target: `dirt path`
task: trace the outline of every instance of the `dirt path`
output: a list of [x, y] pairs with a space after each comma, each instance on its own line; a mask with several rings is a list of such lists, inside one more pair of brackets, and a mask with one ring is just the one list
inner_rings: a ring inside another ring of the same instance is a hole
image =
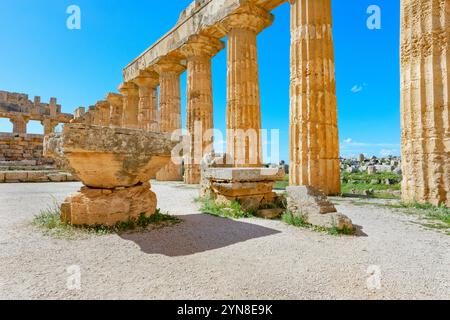
[[[71, 241], [54, 239], [44, 236], [29, 225], [33, 216], [52, 202], [52, 196], [60, 201], [80, 187], [77, 183], [61, 184], [0, 184], [0, 299], [78, 299], [82, 298], [95, 299], [155, 299], [339, 299], [450, 298], [450, 237], [433, 230], [427, 230], [415, 222], [414, 218], [374, 206], [356, 206], [347, 201], [339, 203], [339, 210], [353, 219], [362, 229], [359, 237], [334, 237], [288, 226], [281, 222], [256, 219], [246, 219], [237, 221], [200, 214], [193, 200], [197, 195], [196, 189], [176, 184], [154, 184], [153, 188], [158, 195], [160, 208], [185, 220], [179, 225], [140, 234], [111, 235]], [[68, 290], [66, 285], [69, 275], [66, 269], [75, 264], [81, 268], [81, 290]], [[368, 270], [371, 266], [381, 273], [381, 289], [372, 291], [367, 288]]]

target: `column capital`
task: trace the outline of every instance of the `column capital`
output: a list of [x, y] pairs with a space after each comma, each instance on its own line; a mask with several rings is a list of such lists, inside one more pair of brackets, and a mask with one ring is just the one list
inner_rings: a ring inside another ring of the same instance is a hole
[[18, 115], [14, 115], [10, 116], [9, 120], [13, 123], [13, 122], [22, 121], [26, 123], [28, 123], [30, 119], [30, 117], [28, 116], [26, 116], [22, 114], [16, 114]]
[[96, 108], [99, 109], [105, 109], [110, 107], [110, 106], [109, 102], [105, 100], [101, 100], [96, 103]]
[[138, 90], [138, 88], [134, 83], [130, 82], [125, 82], [118, 86], [119, 93], [120, 92], [123, 96], [134, 95], [132, 94], [137, 94]]
[[245, 29], [250, 30], [256, 33], [259, 33], [263, 30], [268, 27], [273, 23], [274, 19], [274, 15], [267, 11], [253, 4], [248, 4], [238, 9], [235, 13], [225, 18], [222, 22], [222, 24], [228, 32], [234, 29]]
[[133, 80], [133, 83], [137, 85], [139, 88], [143, 87], [148, 89], [157, 87], [159, 84], [159, 77], [158, 73], [154, 72], [143, 72], [143, 73]]
[[168, 57], [164, 57], [159, 60], [154, 66], [155, 71], [160, 75], [166, 73], [171, 73], [180, 74], [184, 72], [186, 68], [186, 67], [181, 61], [181, 59], [177, 58]]
[[181, 49], [182, 54], [189, 60], [190, 59], [198, 57], [205, 57], [210, 59], [214, 56], [220, 51], [225, 48], [225, 43], [216, 38], [211, 37], [202, 35], [195, 35], [190, 37], [188, 41]]
[[120, 94], [113, 93], [109, 93], [106, 97], [106, 99], [111, 105], [118, 106], [122, 106], [123, 104], [123, 96]]

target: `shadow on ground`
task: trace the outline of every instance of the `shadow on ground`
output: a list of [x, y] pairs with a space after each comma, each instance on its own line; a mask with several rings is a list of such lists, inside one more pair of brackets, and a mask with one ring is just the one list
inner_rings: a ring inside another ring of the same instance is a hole
[[161, 229], [154, 230], [139, 234], [123, 234], [119, 236], [128, 241], [132, 241], [138, 245], [142, 251], [148, 254], [160, 254], [172, 257], [185, 256], [226, 247], [253, 239], [270, 236], [280, 233], [279, 231], [253, 224], [202, 214], [192, 214], [177, 217], [184, 221], [181, 224]]

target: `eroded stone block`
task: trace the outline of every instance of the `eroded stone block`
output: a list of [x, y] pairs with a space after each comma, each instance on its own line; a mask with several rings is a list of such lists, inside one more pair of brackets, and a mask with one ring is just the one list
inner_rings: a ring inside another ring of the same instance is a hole
[[113, 226], [120, 222], [127, 222], [130, 218], [137, 219], [142, 213], [146, 216], [150, 216], [154, 214], [157, 206], [156, 194], [150, 190], [150, 184], [146, 183], [135, 187], [111, 189], [95, 189], [84, 187], [76, 194], [67, 198], [61, 208], [62, 212], [62, 219], [73, 225], [100, 225]]
[[336, 208], [328, 199], [324, 193], [312, 187], [306, 186], [292, 186], [287, 188], [287, 207], [289, 212], [294, 215], [300, 215], [304, 217], [306, 222], [312, 225], [328, 228], [336, 227], [337, 229], [341, 230], [345, 228], [352, 229], [353, 225], [351, 220], [343, 214], [337, 212]]

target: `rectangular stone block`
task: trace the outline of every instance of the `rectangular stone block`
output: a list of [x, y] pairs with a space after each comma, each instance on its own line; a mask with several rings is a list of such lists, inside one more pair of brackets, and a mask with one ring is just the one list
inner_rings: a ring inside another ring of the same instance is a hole
[[5, 173], [4, 172], [0, 172], [0, 183], [3, 183], [5, 180]]
[[48, 179], [53, 182], [63, 182], [67, 181], [67, 177], [66, 174], [62, 173], [53, 173], [48, 175]]
[[269, 193], [273, 191], [274, 182], [247, 182], [243, 183], [235, 182], [234, 183], [228, 182], [223, 183], [219, 182], [213, 182], [212, 185], [214, 192], [220, 194], [231, 197], [235, 197], [255, 195], [259, 195]]
[[272, 181], [282, 181], [285, 176], [285, 171], [281, 168], [209, 168], [204, 171], [204, 178], [213, 180], [214, 181], [222, 181], [245, 182]]
[[28, 178], [28, 182], [48, 182], [49, 180], [49, 178], [47, 176], [48, 172], [38, 171], [30, 171], [27, 176]]
[[5, 182], [17, 182], [27, 181], [27, 177], [28, 173], [24, 171], [13, 171], [11, 172], [6, 172], [5, 175]]

